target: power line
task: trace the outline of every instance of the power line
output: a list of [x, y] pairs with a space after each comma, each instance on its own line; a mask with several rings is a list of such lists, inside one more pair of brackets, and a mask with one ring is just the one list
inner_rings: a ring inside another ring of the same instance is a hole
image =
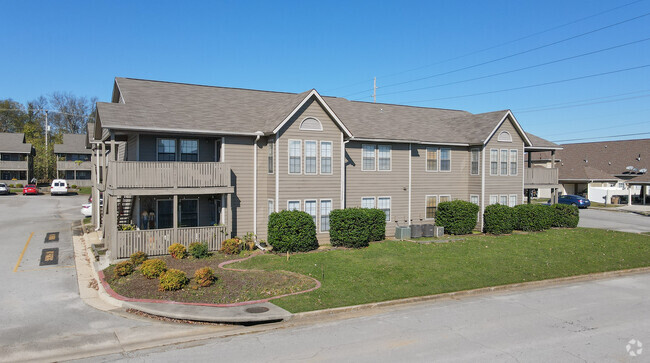
[[[582, 132], [588, 132], [604, 130], [608, 129], [619, 128], [625, 126], [632, 126], [650, 123], [650, 121], [642, 121], [644, 122], [640, 122], [625, 124], [618, 124], [615, 126], [613, 126], [598, 128], [591, 129], [587, 131], [579, 131]], [[565, 132], [553, 134], [546, 134], [544, 138], [548, 138], [548, 136], [552, 136], [563, 135], [567, 134], [566, 130]]]
[[612, 135], [596, 137], [580, 138], [571, 139], [557, 140], [551, 141], [556, 143], [570, 141], [577, 141], [584, 140], [597, 139], [601, 139], [619, 137], [637, 136], [642, 135], [646, 135], [650, 134], [650, 132], [645, 132], [643, 133], [624, 134], [616, 135]]
[[76, 114], [59, 111], [46, 109], [30, 109], [26, 111], [21, 109], [9, 108], [0, 108], [0, 111], [20, 111], [26, 113], [27, 113], [31, 111], [41, 111], [55, 113], [63, 114], [73, 116], [87, 117], [91, 117], [91, 115], [80, 114]]
[[530, 69], [561, 62], [574, 59], [599, 53], [635, 44], [643, 42], [649, 41], [650, 37], [642, 39], [597, 50], [572, 56], [541, 63], [533, 65], [487, 75], [467, 79], [463, 80], [423, 87], [412, 89], [391, 92], [382, 94], [382, 96], [411, 92], [434, 88], [457, 84], [467, 82], [488, 78]]
[[623, 98], [611, 100], [600, 101], [585, 103], [579, 103], [572, 105], [554, 107], [534, 109], [526, 111], [518, 111], [517, 113], [521, 114], [522, 113], [526, 113], [544, 111], [560, 109], [571, 108], [591, 105], [609, 103], [618, 102], [627, 100], [643, 98], [650, 97], [650, 93], [645, 95]]
[[[583, 33], [549, 43], [522, 51], [505, 56], [496, 58], [486, 61], [468, 66], [463, 67], [440, 73], [435, 74], [406, 81], [399, 82], [382, 86], [382, 88], [387, 88], [419, 81], [441, 76], [465, 70], [474, 68], [506, 59], [525, 54], [541, 49], [555, 45], [600, 31], [626, 23], [632, 21], [648, 16], [650, 12], [640, 15], [612, 24], [605, 26]], [[343, 96], [344, 98], [366, 92], [367, 90], [362, 91]]]
[[412, 103], [418, 103], [432, 101], [444, 100], [462, 98], [490, 94], [498, 93], [516, 90], [531, 88], [567, 82], [584, 79], [606, 75], [624, 72], [634, 70], [650, 67], [650, 64], [647, 64], [639, 66], [633, 67], [611, 71], [594, 74], [583, 76], [560, 80], [529, 85], [498, 90], [455, 96], [438, 98], [414, 101], [409, 102]]
[[519, 113], [526, 112], [530, 110], [535, 110], [548, 107], [571, 105], [577, 103], [591, 101], [607, 99], [615, 97], [624, 96], [650, 91], [650, 89], [643, 89], [645, 90], [640, 90], [629, 92], [619, 94], [604, 96], [593, 98], [577, 100], [559, 103], [543, 105], [539, 106], [534, 106], [515, 110]]
[[[430, 67], [436, 65], [463, 58], [507, 45], [523, 40], [558, 29], [595, 17], [638, 3], [645, 0], [638, 0], [605, 10], [601, 12], [577, 19], [573, 21], [549, 28], [518, 38], [495, 45], [458, 56], [410, 69], [386, 75], [382, 75], [381, 77], [391, 77], [402, 74]], [[324, 92], [329, 92], [361, 84], [363, 84], [373, 80], [366, 80], [327, 90]]]

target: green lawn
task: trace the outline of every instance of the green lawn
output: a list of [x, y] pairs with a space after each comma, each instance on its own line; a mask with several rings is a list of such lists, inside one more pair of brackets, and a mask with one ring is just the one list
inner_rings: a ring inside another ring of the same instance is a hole
[[78, 194], [83, 194], [90, 195], [92, 192], [92, 187], [79, 187], [78, 190]]
[[639, 267], [650, 266], [650, 236], [592, 229], [554, 229], [542, 232], [501, 236], [463, 236], [464, 240], [446, 243], [419, 244], [411, 242], [389, 241], [373, 243], [368, 248], [357, 250], [335, 250], [291, 255], [288, 261], [285, 255], [262, 255], [241, 263], [231, 265], [231, 267], [294, 271], [315, 277], [322, 282], [322, 287], [314, 292], [278, 299], [274, 303], [292, 312], [299, 312], [479, 288], [484, 287]]

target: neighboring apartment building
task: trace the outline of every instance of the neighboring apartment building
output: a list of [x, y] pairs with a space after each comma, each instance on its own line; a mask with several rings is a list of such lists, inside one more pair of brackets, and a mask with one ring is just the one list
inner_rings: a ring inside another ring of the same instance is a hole
[[[94, 133], [88, 137], [97, 154], [96, 193], [104, 192], [104, 235], [113, 258], [125, 257], [139, 249], [147, 249], [149, 254], [166, 253], [166, 246], [173, 242], [207, 241], [214, 249], [227, 234], [243, 236], [249, 231], [266, 240], [268, 214], [286, 209], [306, 211], [314, 218], [319, 243], [329, 243], [329, 214], [331, 210], [349, 207], [374, 207], [385, 211], [387, 218], [387, 235], [392, 236], [397, 225], [434, 223], [437, 204], [442, 201], [460, 199], [476, 203], [482, 212], [487, 204], [501, 203], [514, 206], [523, 202], [525, 151], [550, 150], [541, 138], [535, 145], [509, 110], [477, 114], [463, 111], [349, 101], [343, 98], [323, 97], [314, 90], [298, 94], [205, 86], [120, 78], [115, 79], [112, 103], [99, 103]], [[138, 225], [139, 231], [120, 231], [119, 224]]]
[[[593, 201], [603, 203], [611, 203], [612, 197], [631, 196], [633, 200], [641, 198], [641, 185], [631, 186], [629, 181], [640, 175], [646, 174], [650, 165], [650, 139], [638, 139], [634, 140], [606, 141], [568, 144], [561, 145], [563, 149], [555, 154], [562, 194], [575, 194], [582, 195]], [[550, 152], [535, 154], [533, 164], [546, 164], [550, 157]]]
[[24, 133], [0, 133], [0, 181], [9, 184], [28, 184], [33, 177], [33, 163], [34, 149], [31, 144], [26, 142]]
[[67, 180], [68, 185], [87, 186], [92, 186], [91, 174], [92, 166], [91, 159], [92, 151], [87, 146], [87, 134], [62, 134], [63, 144], [54, 144], [54, 151], [57, 161], [57, 174], [58, 178]]

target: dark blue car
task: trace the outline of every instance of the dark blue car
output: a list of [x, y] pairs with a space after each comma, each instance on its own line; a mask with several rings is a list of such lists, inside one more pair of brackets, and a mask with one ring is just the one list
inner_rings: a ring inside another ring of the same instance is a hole
[[558, 197], [558, 203], [563, 204], [573, 205], [578, 207], [579, 208], [586, 208], [590, 206], [590, 202], [589, 199], [576, 195], [563, 195]]

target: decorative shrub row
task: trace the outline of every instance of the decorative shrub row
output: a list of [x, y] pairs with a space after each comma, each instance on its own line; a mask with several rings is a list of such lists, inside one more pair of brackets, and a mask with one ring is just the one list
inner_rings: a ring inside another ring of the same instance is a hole
[[226, 240], [222, 242], [222, 246], [220, 250], [222, 253], [231, 255], [235, 254], [239, 254], [241, 252], [243, 243], [240, 239], [236, 238], [232, 238]]
[[184, 245], [183, 245], [179, 243], [175, 243], [169, 246], [168, 250], [169, 254], [175, 259], [182, 259], [186, 257], [187, 255], [187, 251]]
[[348, 208], [344, 209], [333, 210], [330, 214], [330, 241], [333, 246], [340, 246], [352, 248], [360, 248], [368, 246], [370, 241], [377, 241], [385, 239], [386, 221], [386, 215], [382, 210], [365, 208]]
[[476, 227], [479, 209], [478, 205], [467, 201], [457, 200], [447, 202], [442, 202], [438, 204], [435, 216], [435, 225], [444, 227], [445, 233], [457, 235], [468, 234]]
[[189, 280], [184, 272], [180, 270], [176, 269], [169, 269], [160, 275], [159, 284], [159, 291], [170, 291], [182, 289], [186, 285], [189, 283]]
[[308, 213], [300, 211], [285, 211], [270, 213], [268, 225], [268, 241], [275, 252], [304, 252], [316, 249], [318, 248], [318, 242], [316, 236], [315, 224], [312, 218]]
[[533, 231], [539, 231], [548, 229], [552, 227], [558, 227], [573, 228], [577, 227], [579, 220], [579, 212], [577, 207], [563, 204], [557, 204], [550, 206], [535, 204], [526, 204], [518, 205], [512, 208], [504, 205], [495, 204], [486, 207], [484, 215], [484, 226], [485, 232], [495, 234], [504, 234], [512, 232], [512, 230]]
[[167, 270], [166, 264], [163, 260], [159, 259], [151, 259], [143, 262], [140, 269], [143, 275], [148, 278], [151, 279], [159, 277], [163, 273]]

